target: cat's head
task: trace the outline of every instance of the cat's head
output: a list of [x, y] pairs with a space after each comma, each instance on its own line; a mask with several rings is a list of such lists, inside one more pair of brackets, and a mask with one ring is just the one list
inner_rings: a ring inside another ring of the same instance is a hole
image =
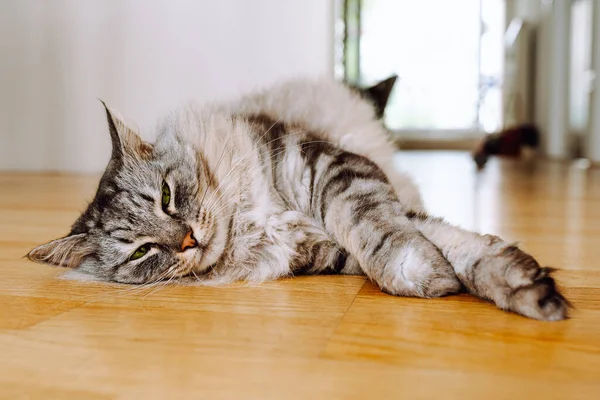
[[[199, 151], [176, 135], [168, 132], [161, 133], [154, 144], [146, 143], [105, 105], [112, 144], [112, 155], [93, 200], [73, 225], [69, 234], [33, 249], [27, 256], [33, 261], [72, 268], [97, 279], [127, 283], [143, 283], [200, 272], [216, 262], [225, 247], [226, 228], [218, 214], [221, 205], [215, 203], [215, 183], [207, 164]], [[202, 200], [212, 203], [212, 207], [206, 207]]]

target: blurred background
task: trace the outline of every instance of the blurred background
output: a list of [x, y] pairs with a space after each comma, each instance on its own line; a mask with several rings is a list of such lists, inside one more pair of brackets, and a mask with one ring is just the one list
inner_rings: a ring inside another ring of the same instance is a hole
[[367, 85], [395, 74], [399, 76], [384, 119], [396, 141], [408, 148], [472, 149], [486, 134], [522, 124], [536, 124], [541, 136], [541, 152], [550, 158], [600, 160], [600, 81], [593, 78], [600, 65], [600, 5], [593, 0], [270, 0], [3, 0], [0, 4], [0, 77], [0, 170], [95, 172], [103, 169], [109, 157], [109, 143], [99, 97], [138, 124], [147, 140], [158, 117], [184, 101], [224, 99], [287, 77], [331, 75], [355, 84]]

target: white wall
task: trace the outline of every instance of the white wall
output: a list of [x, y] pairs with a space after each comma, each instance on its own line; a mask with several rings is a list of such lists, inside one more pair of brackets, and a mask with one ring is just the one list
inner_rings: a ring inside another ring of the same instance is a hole
[[542, 146], [546, 155], [555, 158], [565, 158], [570, 156], [569, 129], [569, 116], [568, 112], [569, 102], [569, 44], [570, 0], [507, 0], [507, 18], [516, 17], [521, 17], [536, 29], [536, 45], [534, 81], [535, 88], [534, 103], [534, 120], [541, 130], [542, 136]]
[[540, 17], [540, 13], [541, 3], [546, 2], [545, 0], [506, 0], [506, 6], [507, 26], [512, 17], [519, 17], [528, 22], [533, 23], [537, 23]]
[[544, 142], [546, 153], [552, 158], [566, 158], [571, 156], [569, 124], [569, 95], [570, 39], [570, 0], [557, 0], [552, 2], [547, 21], [549, 25], [545, 31], [550, 35], [548, 39], [550, 44], [548, 53], [544, 60], [548, 72], [547, 79], [544, 83], [548, 89], [547, 99], [548, 103], [546, 136]]
[[590, 132], [586, 145], [586, 156], [596, 163], [600, 163], [600, 4], [594, 1], [593, 10], [593, 33], [592, 64], [595, 74], [595, 78], [592, 83], [591, 105], [590, 116]]
[[102, 109], [97, 98], [101, 98], [139, 125], [143, 132], [149, 132], [160, 114], [188, 99], [209, 99], [232, 96], [241, 91], [288, 76], [304, 74], [311, 75], [331, 74], [333, 70], [332, 17], [333, 7], [330, 0], [58, 0], [3, 0], [0, 7], [0, 170], [98, 171], [103, 169], [109, 157], [109, 141]]

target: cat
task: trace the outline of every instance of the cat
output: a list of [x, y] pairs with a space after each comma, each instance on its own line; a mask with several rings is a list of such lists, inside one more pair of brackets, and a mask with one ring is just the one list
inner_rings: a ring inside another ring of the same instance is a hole
[[388, 140], [372, 90], [353, 88], [330, 79], [291, 79], [225, 104], [189, 105], [167, 116], [159, 123], [157, 141], [148, 144], [116, 112], [104, 104], [113, 151], [93, 200], [72, 226], [68, 235], [35, 248], [27, 255], [32, 261], [73, 268], [79, 275], [98, 280], [131, 284], [145, 284], [165, 280], [211, 285], [225, 284], [233, 281], [262, 282], [288, 276], [307, 274], [364, 274], [387, 294], [431, 298], [467, 291], [506, 310], [539, 320], [559, 320], [567, 318], [569, 304], [554, 284], [550, 268], [540, 266], [533, 257], [496, 236], [469, 232], [426, 213], [417, 187], [408, 176], [398, 171], [393, 164], [394, 148]]

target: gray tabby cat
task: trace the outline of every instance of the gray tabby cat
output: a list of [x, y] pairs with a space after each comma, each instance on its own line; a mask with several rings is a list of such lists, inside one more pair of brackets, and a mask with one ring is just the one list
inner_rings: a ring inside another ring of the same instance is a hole
[[106, 107], [113, 153], [93, 201], [73, 225], [69, 235], [33, 249], [28, 256], [31, 260], [77, 269], [79, 276], [123, 283], [142, 284], [170, 278], [207, 284], [222, 284], [239, 280], [260, 282], [298, 274], [364, 274], [388, 294], [405, 296], [438, 297], [465, 290], [502, 308], [539, 320], [560, 320], [567, 317], [568, 304], [550, 276], [551, 269], [540, 266], [533, 257], [496, 236], [482, 235], [458, 228], [425, 213], [418, 190], [409, 178], [395, 169], [392, 160], [394, 152], [376, 112], [377, 101], [366, 101], [377, 90], [360, 92], [333, 81], [292, 80], [226, 105], [189, 106], [169, 116], [160, 124], [156, 143], [147, 143], [113, 111]]

